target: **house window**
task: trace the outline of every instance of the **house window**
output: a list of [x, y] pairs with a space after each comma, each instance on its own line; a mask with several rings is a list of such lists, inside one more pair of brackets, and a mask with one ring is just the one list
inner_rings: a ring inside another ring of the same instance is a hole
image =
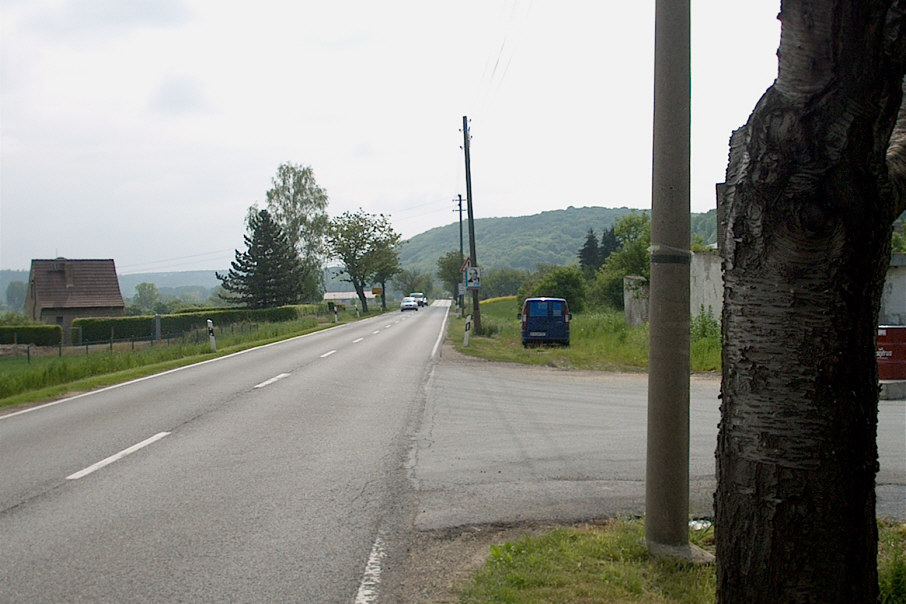
[[62, 326], [63, 324], [63, 316], [57, 316], [56, 318], [56, 322], [57, 324]]

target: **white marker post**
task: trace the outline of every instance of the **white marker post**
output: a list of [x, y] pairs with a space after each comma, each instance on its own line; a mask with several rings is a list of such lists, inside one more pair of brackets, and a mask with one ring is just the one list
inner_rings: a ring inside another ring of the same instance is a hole
[[216, 352], [216, 344], [213, 324], [212, 320], [208, 319], [207, 322], [207, 328], [208, 330], [211, 349], [212, 352]]
[[471, 329], [472, 315], [468, 315], [466, 319], [465, 325], [464, 336], [464, 347], [468, 347], [469, 343], [469, 338]]

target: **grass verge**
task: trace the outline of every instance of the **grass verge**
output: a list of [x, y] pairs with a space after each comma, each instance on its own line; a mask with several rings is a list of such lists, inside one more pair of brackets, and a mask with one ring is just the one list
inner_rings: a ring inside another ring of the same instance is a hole
[[[222, 333], [217, 336], [217, 352], [212, 352], [206, 337], [202, 343], [174, 343], [170, 345], [160, 344], [135, 351], [124, 350], [101, 351], [79, 356], [70, 355], [41, 357], [33, 357], [29, 364], [22, 358], [0, 358], [0, 408], [42, 402], [123, 382], [251, 348], [332, 327], [332, 317], [325, 323], [310, 317], [295, 321], [261, 324], [253, 331], [248, 330], [235, 333]], [[340, 323], [356, 320], [350, 316]]]
[[[665, 602], [710, 603], [714, 601], [716, 581], [713, 565], [695, 565], [676, 560], [652, 559], [648, 554], [644, 542], [644, 523], [638, 519], [618, 519], [599, 525], [559, 528], [546, 535], [522, 538], [514, 542], [491, 547], [487, 560], [470, 583], [462, 588], [459, 602], [468, 603], [520, 602], [524, 603], [568, 602], [661, 603]], [[906, 524], [880, 521], [878, 567], [882, 602], [905, 602], [906, 595]], [[708, 551], [714, 552], [713, 527], [690, 530], [690, 541]]]
[[[597, 311], [573, 315], [570, 327], [570, 346], [540, 346], [522, 347], [518, 303], [515, 296], [484, 301], [481, 306], [482, 336], [470, 335], [469, 347], [463, 346], [464, 320], [450, 320], [448, 335], [457, 351], [471, 356], [497, 361], [591, 370], [641, 372], [646, 371], [648, 366], [648, 326], [632, 327], [626, 325], [623, 314], [617, 311]], [[712, 333], [704, 337], [693, 337], [690, 349], [690, 365], [693, 372], [720, 371], [720, 335]]]

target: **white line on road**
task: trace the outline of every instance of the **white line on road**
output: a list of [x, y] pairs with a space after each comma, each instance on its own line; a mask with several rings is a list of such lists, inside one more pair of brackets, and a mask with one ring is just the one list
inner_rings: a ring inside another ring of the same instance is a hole
[[332, 350], [320, 355], [320, 358], [325, 358], [330, 356], [337, 352], [337, 350]]
[[440, 347], [443, 341], [444, 337], [446, 333], [446, 325], [450, 310], [450, 306], [448, 305], [445, 312], [444, 319], [441, 326], [437, 339], [434, 346], [432, 350], [431, 357], [435, 358]]
[[265, 381], [254, 386], [255, 389], [262, 388], [287, 377], [291, 374], [286, 373], [282, 373], [278, 375]]
[[364, 340], [364, 338], [359, 338], [355, 340], [353, 340], [353, 343], [358, 343]]
[[74, 480], [79, 479], [100, 469], [165, 437], [171, 432], [161, 432], [143, 441], [109, 457], [67, 477], [67, 480]]
[[372, 332], [373, 335], [376, 335], [380, 333], [380, 330], [377, 330]]
[[378, 593], [378, 588], [380, 584], [381, 567], [381, 563], [385, 555], [383, 540], [378, 536], [373, 545], [357, 595], [355, 600], [355, 604], [369, 604], [377, 601]]

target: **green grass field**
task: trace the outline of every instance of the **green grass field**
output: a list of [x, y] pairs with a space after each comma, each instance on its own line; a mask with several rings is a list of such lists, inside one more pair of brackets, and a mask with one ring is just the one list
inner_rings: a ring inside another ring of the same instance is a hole
[[[498, 361], [592, 370], [642, 372], [648, 368], [648, 327], [627, 327], [622, 313], [617, 311], [595, 311], [573, 315], [570, 327], [570, 346], [532, 346], [525, 348], [521, 345], [520, 323], [517, 317], [520, 309], [515, 296], [485, 301], [481, 305], [482, 336], [471, 334], [469, 346], [463, 347], [464, 321], [460, 319], [452, 320], [447, 334], [457, 350], [468, 355]], [[699, 329], [700, 337], [693, 337], [690, 349], [690, 363], [692, 372], [720, 371], [720, 335], [712, 329]]]
[[332, 317], [327, 317], [322, 324], [313, 316], [289, 322], [257, 324], [252, 330], [248, 327], [222, 330], [216, 336], [217, 352], [211, 352], [207, 335], [198, 338], [190, 337], [185, 341], [180, 340], [164, 341], [153, 346], [144, 343], [134, 349], [129, 342], [116, 343], [111, 349], [106, 346], [95, 347], [86, 354], [83, 348], [64, 349], [67, 354], [43, 356], [21, 356], [0, 358], [0, 407], [51, 399], [71, 393], [80, 392], [194, 363], [202, 360], [333, 326]]

